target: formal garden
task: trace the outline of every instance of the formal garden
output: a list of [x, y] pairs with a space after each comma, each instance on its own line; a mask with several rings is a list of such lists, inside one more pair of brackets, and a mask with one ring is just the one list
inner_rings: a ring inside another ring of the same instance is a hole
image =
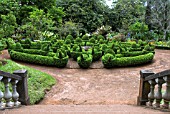
[[[84, 87], [81, 83], [84, 78], [88, 78], [92, 75], [91, 79], [96, 81], [92, 82], [97, 84], [97, 80], [93, 77], [99, 75], [105, 77], [98, 80], [101, 84], [105, 84], [102, 80], [108, 81], [108, 86], [112, 87], [110, 84], [110, 80], [119, 80], [123, 84], [123, 80], [129, 83], [133, 82], [135, 90], [133, 88], [129, 87], [133, 92], [136, 95], [139, 86], [137, 82], [138, 78], [127, 79], [125, 75], [130, 76], [134, 73], [137, 78], [138, 71], [146, 68], [155, 70], [157, 71], [169, 69], [168, 60], [170, 45], [170, 24], [169, 19], [170, 12], [168, 9], [170, 8], [170, 4], [168, 0], [151, 1], [149, 0], [119, 0], [113, 1], [112, 6], [108, 7], [107, 0], [93, 0], [89, 1], [83, 0], [46, 0], [42, 1], [38, 0], [34, 1], [24, 0], [0, 0], [0, 49], [1, 53], [0, 62], [0, 70], [6, 72], [13, 73], [15, 70], [24, 69], [28, 70], [28, 92], [31, 104], [38, 104], [46, 95], [52, 97], [48, 93], [53, 85], [52, 91], [60, 91], [53, 89], [59, 87], [64, 79], [67, 83], [77, 81], [78, 85]], [[5, 92], [3, 83], [0, 83], [0, 90]], [[77, 79], [79, 73], [82, 75], [82, 80]], [[79, 67], [68, 67], [68, 65], [76, 65]], [[122, 81], [121, 78], [113, 79], [119, 75], [122, 76]], [[70, 90], [73, 90], [73, 94], [78, 94], [73, 89]], [[74, 79], [74, 81], [70, 79], [69, 75]], [[121, 89], [125, 86], [120, 85]], [[108, 80], [106, 77], [108, 74]], [[93, 104], [90, 101], [89, 104]], [[109, 89], [110, 92], [113, 91]], [[66, 102], [65, 104], [70, 104]]]

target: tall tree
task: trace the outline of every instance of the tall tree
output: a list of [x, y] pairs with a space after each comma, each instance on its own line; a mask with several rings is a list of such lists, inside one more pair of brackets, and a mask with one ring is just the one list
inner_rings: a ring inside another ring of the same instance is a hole
[[152, 22], [152, 24], [153, 28], [154, 28], [162, 32], [163, 32], [163, 37], [164, 35], [163, 39], [165, 40], [168, 40], [167, 34], [169, 33], [167, 32], [170, 32], [170, 9], [169, 11], [170, 7], [170, 1], [168, 0], [154, 0], [156, 1], [152, 1], [151, 4], [152, 4], [151, 9], [151, 17], [150, 22]]
[[102, 25], [103, 25], [104, 19], [104, 15], [103, 17], [105, 7], [105, 3], [104, 5], [103, 0], [57, 0], [57, 6], [62, 7], [63, 7], [65, 12], [66, 12], [66, 15], [64, 19], [66, 21], [70, 21], [77, 23], [81, 23], [86, 30], [90, 32], [92, 32], [96, 30], [96, 29]]

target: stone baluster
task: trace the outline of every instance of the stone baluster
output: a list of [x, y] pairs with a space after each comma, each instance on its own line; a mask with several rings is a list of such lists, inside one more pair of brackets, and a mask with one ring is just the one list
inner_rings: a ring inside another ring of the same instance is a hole
[[156, 84], [155, 80], [150, 80], [148, 81], [150, 85], [150, 93], [148, 95], [148, 99], [150, 101], [145, 104], [148, 106], [152, 106], [152, 104], [155, 98], [154, 99], [154, 94], [155, 84]]
[[170, 76], [165, 76], [163, 79], [165, 80], [166, 86], [166, 90], [164, 94], [163, 93], [164, 104], [162, 106], [163, 108], [168, 109], [169, 108], [170, 96]]
[[155, 108], [159, 108], [160, 107], [160, 103], [162, 99], [162, 94], [161, 89], [162, 91], [162, 85], [164, 82], [163, 78], [159, 78], [155, 79], [155, 80], [158, 85], [158, 90], [155, 94], [156, 103], [154, 105]]
[[12, 98], [14, 102], [14, 106], [17, 107], [19, 107], [21, 104], [22, 103], [18, 101], [19, 97], [19, 95], [16, 88], [17, 86], [18, 80], [14, 80], [14, 78], [11, 82], [13, 91], [12, 94]]
[[3, 80], [5, 87], [4, 99], [6, 100], [6, 106], [7, 108], [11, 108], [15, 105], [13, 104], [15, 103], [11, 102], [12, 94], [9, 89], [9, 84], [11, 80], [11, 78], [4, 78]]
[[[2, 102], [4, 95], [2, 91], [0, 89], [0, 110], [3, 110], [5, 107], [5, 103]], [[3, 76], [0, 76], [0, 83], [3, 78]]]

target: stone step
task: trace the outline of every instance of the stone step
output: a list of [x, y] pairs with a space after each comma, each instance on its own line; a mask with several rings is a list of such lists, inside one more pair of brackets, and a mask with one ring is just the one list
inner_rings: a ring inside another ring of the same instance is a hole
[[3, 114], [170, 114], [170, 112], [164, 112], [157, 110], [147, 108], [143, 107], [128, 105], [33, 105], [31, 106], [23, 106], [19, 108], [13, 109], [7, 109], [3, 111], [0, 112], [0, 114], [2, 113]]

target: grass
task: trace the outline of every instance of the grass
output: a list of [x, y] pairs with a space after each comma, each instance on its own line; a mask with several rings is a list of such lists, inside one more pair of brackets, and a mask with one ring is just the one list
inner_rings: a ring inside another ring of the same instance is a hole
[[[13, 73], [13, 71], [21, 69], [24, 69], [28, 70], [28, 92], [30, 99], [30, 103], [33, 104], [37, 103], [38, 102], [43, 98], [44, 98], [45, 92], [45, 90], [49, 90], [56, 82], [56, 80], [51, 76], [47, 74], [42, 72], [29, 67], [18, 64], [10, 60], [6, 60], [7, 62], [7, 64], [3, 66], [0, 66], [0, 70], [11, 73]], [[3, 91], [2, 89], [4, 89], [2, 82], [0, 85], [0, 89]]]

